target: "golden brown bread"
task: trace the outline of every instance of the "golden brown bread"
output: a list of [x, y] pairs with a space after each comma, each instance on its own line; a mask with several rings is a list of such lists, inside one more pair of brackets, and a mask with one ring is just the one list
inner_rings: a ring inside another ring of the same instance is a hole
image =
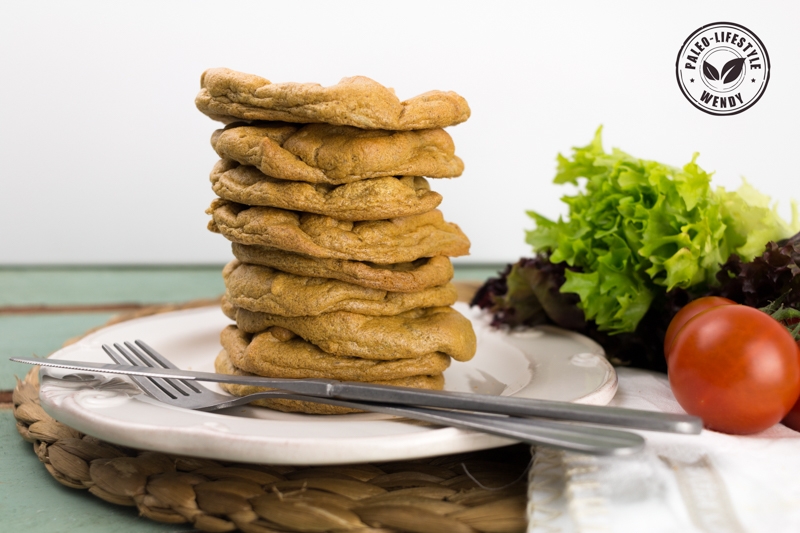
[[255, 333], [277, 326], [285, 329], [312, 343], [330, 354], [381, 360], [418, 357], [434, 352], [444, 353], [459, 361], [467, 361], [474, 356], [476, 349], [476, 337], [470, 321], [451, 307], [418, 308], [393, 316], [371, 316], [342, 311], [327, 313], [318, 316], [286, 317], [250, 311], [233, 306], [225, 309], [236, 320], [238, 328], [244, 332]]
[[392, 176], [423, 176], [439, 178], [458, 177], [463, 171], [463, 162], [454, 153], [455, 148], [450, 135], [441, 129], [434, 129], [402, 132], [379, 130], [364, 130], [347, 126], [335, 126], [327, 124], [312, 124], [304, 126], [294, 126], [283, 123], [268, 123], [251, 126], [235, 124], [212, 134], [212, 146], [221, 158], [256, 167], [268, 176], [280, 179], [313, 183], [342, 184], [369, 178]]
[[395, 315], [416, 308], [425, 307], [448, 306], [456, 302], [458, 295], [454, 286], [449, 284], [409, 293], [401, 293], [363, 287], [335, 279], [301, 276], [279, 271], [268, 267], [243, 263], [234, 259], [222, 270], [226, 289], [224, 308], [229, 305], [254, 311], [285, 316], [312, 316], [335, 311], [346, 311], [369, 315]]
[[365, 261], [387, 264], [407, 262], [436, 255], [454, 256], [467, 255], [470, 242], [457, 225], [445, 222], [439, 210], [433, 210], [422, 214], [385, 220], [352, 222], [337, 220], [329, 217], [260, 206], [253, 207], [218, 199], [211, 204], [207, 212], [213, 217], [208, 227], [210, 231], [220, 233], [230, 240], [237, 243], [261, 245], [315, 257]]
[[425, 178], [408, 176], [403, 178], [387, 177], [367, 179], [342, 185], [313, 184], [276, 179], [265, 175], [254, 167], [240, 165], [236, 161], [220, 160], [213, 169], [210, 178], [214, 192], [221, 198], [251, 206], [266, 206], [325, 215], [341, 220], [355, 221], [387, 219], [424, 213], [437, 207], [443, 198], [438, 193], [431, 191]]
[[[318, 403], [293, 400], [275, 399], [262, 399], [253, 401], [251, 405], [261, 406], [284, 412], [297, 412], [313, 414], [343, 414], [361, 412], [361, 411]], [[378, 380], [373, 383], [388, 385], [409, 387], [433, 390], [441, 390], [445, 382], [441, 374], [429, 375], [423, 375], [413, 376], [391, 380]], [[231, 361], [226, 351], [222, 349], [215, 361], [215, 368], [216, 372], [229, 375], [255, 375], [235, 367]], [[233, 384], [220, 384], [222, 388], [234, 396], [243, 396], [257, 392], [271, 390], [266, 388], [253, 386]]]
[[446, 284], [453, 276], [453, 265], [447, 256], [436, 256], [428, 258], [421, 258], [412, 262], [384, 264], [336, 259], [315, 258], [264, 246], [233, 243], [232, 248], [234, 256], [243, 262], [268, 266], [282, 271], [305, 276], [337, 279], [365, 287], [396, 292], [413, 292]]
[[254, 334], [249, 334], [232, 325], [225, 328], [220, 335], [220, 341], [234, 366], [242, 370], [264, 376], [295, 379], [306, 378], [323, 378], [350, 381], [365, 381], [390, 380], [419, 375], [432, 375], [442, 373], [450, 364], [450, 358], [440, 352], [432, 352], [409, 358], [383, 360], [335, 355], [322, 350], [312, 343], [281, 328], [270, 328]]
[[205, 71], [201, 77], [201, 89], [195, 100], [198, 109], [213, 119], [228, 123], [237, 119], [279, 121], [301, 123], [323, 123], [353, 126], [366, 129], [411, 130], [451, 126], [469, 119], [470, 112], [467, 102], [454, 92], [431, 91], [401, 102], [393, 91], [368, 78], [361, 76], [342, 79], [338, 84], [326, 87], [313, 83], [273, 83], [261, 77], [224, 68], [213, 68]]
[[[448, 258], [468, 254], [470, 242], [456, 225], [445, 222], [437, 208], [442, 197], [431, 191], [425, 177], [456, 177], [463, 172], [463, 163], [456, 155], [451, 137], [441, 128], [462, 122], [470, 116], [466, 101], [455, 93], [432, 91], [401, 102], [391, 90], [365, 77], [346, 78], [330, 88], [308, 83], [273, 83], [264, 78], [227, 69], [208, 69], [203, 75], [196, 105], [204, 114], [229, 125], [212, 136], [212, 145], [221, 158], [210, 177], [218, 197], [209, 208], [209, 229], [232, 241], [236, 259], [223, 270], [227, 290], [222, 309], [238, 323], [222, 331], [223, 350], [215, 363], [218, 371], [292, 378], [317, 377], [442, 389], [442, 373], [452, 358], [464, 361], [475, 355], [476, 339], [470, 321], [448, 306], [458, 297], [451, 283], [452, 265]], [[280, 410], [320, 413], [342, 413], [350, 410], [307, 402], [267, 399], [259, 403]], [[234, 395], [252, 391], [252, 387], [226, 386]]]

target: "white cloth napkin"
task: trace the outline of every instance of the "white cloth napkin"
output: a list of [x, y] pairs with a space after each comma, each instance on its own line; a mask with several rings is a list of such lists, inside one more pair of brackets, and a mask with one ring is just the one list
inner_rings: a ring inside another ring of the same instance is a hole
[[[701, 435], [689, 436], [652, 432], [640, 432], [647, 440], [645, 452], [629, 457], [601, 457], [537, 448], [529, 480], [528, 533], [582, 532], [659, 533], [676, 532], [729, 533], [800, 533], [800, 434], [782, 425], [777, 425], [757, 435], [735, 436], [704, 430]], [[665, 375], [640, 370], [619, 368], [619, 390], [610, 405], [675, 413], [684, 412], [674, 398]]]

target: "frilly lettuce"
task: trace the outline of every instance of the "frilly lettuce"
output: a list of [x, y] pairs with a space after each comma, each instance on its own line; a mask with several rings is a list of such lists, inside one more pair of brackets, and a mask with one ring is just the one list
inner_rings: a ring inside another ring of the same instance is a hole
[[533, 211], [528, 213], [536, 223], [535, 229], [528, 231], [526, 241], [538, 252], [549, 252], [552, 263], [565, 262], [569, 267], [561, 292], [577, 294], [586, 319], [595, 322], [600, 330], [613, 334], [634, 331], [656, 296], [670, 290], [713, 285], [721, 265], [734, 253], [746, 262], [762, 251], [765, 243], [787, 237], [798, 230], [796, 209], [790, 225], [780, 217], [768, 200], [745, 182], [739, 190], [711, 189], [711, 175], [696, 165], [697, 153], [683, 168], [674, 168], [657, 162], [638, 159], [614, 148], [610, 154], [603, 151], [600, 127], [589, 146], [575, 148], [570, 159], [559, 154], [555, 183], [579, 185], [585, 179], [584, 187], [575, 195], [561, 198], [569, 207], [568, 219], [550, 220]]

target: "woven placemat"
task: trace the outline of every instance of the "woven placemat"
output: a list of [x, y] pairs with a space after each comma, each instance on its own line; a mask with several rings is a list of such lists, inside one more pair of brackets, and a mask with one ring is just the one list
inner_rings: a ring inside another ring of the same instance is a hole
[[[73, 489], [83, 489], [112, 504], [136, 506], [141, 515], [159, 522], [192, 524], [196, 529], [211, 532], [243, 531], [247, 533], [318, 532], [512, 533], [526, 531], [527, 501], [526, 473], [532, 457], [529, 446], [519, 445], [478, 452], [396, 462], [313, 467], [276, 465], [237, 464], [131, 449], [107, 443], [62, 424], [45, 413], [39, 402], [38, 366], [18, 382], [12, 396], [18, 432], [28, 442], [49, 473], [60, 483]], [[179, 305], [149, 307], [112, 319], [107, 325], [146, 315], [214, 304], [208, 300]]]

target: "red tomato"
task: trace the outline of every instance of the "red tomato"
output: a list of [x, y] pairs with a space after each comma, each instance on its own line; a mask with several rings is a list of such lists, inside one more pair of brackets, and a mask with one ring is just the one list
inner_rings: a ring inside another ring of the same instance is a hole
[[669, 352], [675, 336], [686, 323], [696, 315], [709, 309], [715, 307], [722, 305], [735, 305], [737, 303], [727, 298], [712, 296], [702, 297], [692, 301], [678, 311], [669, 324], [664, 341], [664, 352], [665, 356], [669, 361]]
[[741, 305], [722, 305], [698, 314], [684, 325], [676, 336], [671, 347], [669, 363], [669, 381], [676, 399], [687, 412], [702, 418], [707, 428], [729, 433], [746, 434], [758, 432], [770, 427], [785, 417], [800, 396], [800, 354], [794, 340], [782, 324], [757, 309]]

